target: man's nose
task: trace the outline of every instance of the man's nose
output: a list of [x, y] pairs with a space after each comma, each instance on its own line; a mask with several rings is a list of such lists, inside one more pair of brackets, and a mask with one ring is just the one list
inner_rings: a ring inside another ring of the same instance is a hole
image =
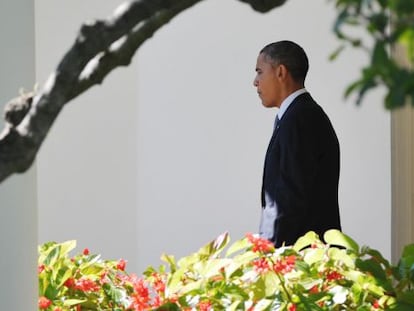
[[258, 86], [258, 82], [256, 77], [253, 82], [253, 84], [256, 88]]

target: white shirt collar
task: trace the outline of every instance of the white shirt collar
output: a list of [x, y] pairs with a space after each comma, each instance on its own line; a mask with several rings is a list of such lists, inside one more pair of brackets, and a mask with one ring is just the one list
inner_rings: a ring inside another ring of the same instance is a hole
[[304, 88], [303, 88], [296, 91], [291, 94], [286, 98], [284, 100], [282, 103], [278, 112], [277, 115], [280, 121], [282, 119], [283, 115], [286, 111], [290, 105], [298, 96], [307, 92], [308, 91]]

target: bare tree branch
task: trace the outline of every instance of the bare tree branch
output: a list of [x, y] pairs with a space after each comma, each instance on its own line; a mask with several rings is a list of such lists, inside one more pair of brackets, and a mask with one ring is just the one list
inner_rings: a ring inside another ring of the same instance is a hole
[[[66, 103], [87, 90], [94, 85], [102, 83], [103, 79], [116, 67], [129, 65], [134, 54], [138, 48], [160, 28], [181, 12], [204, 0], [136, 0], [120, 6], [109, 19], [83, 24], [73, 45], [64, 56], [54, 72], [50, 76], [40, 92], [35, 95], [31, 94], [25, 94], [9, 102], [5, 111], [6, 125], [0, 136], [0, 183], [12, 174], [26, 171], [31, 166], [40, 147], [58, 114]], [[265, 12], [283, 4], [287, 0], [238, 0], [251, 5], [254, 10]]]
[[254, 10], [264, 13], [269, 11], [276, 7], [283, 5], [287, 0], [238, 0], [242, 2], [249, 3]]

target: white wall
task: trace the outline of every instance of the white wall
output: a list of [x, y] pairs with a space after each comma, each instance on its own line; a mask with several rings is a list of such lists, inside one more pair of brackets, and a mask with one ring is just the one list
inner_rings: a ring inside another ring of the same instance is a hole
[[[0, 263], [0, 274], [2, 278], [0, 293], [0, 310], [35, 310], [37, 306], [37, 268], [37, 215], [36, 192], [36, 172], [34, 167], [24, 175], [12, 176], [0, 185], [0, 246], [1, 250]], [[19, 94], [19, 89], [32, 90], [34, 83], [34, 5], [32, 0], [0, 1], [0, 39], [2, 43], [0, 51], [0, 100], [2, 112], [5, 103]], [[0, 117], [0, 131], [4, 126], [4, 120]]]
[[[355, 78], [364, 59], [363, 55], [349, 51], [333, 64], [328, 61], [328, 56], [339, 44], [331, 33], [334, 11], [324, 0], [307, 1], [291, 0], [281, 8], [264, 15], [252, 11], [248, 6], [237, 1], [208, 0], [183, 13], [162, 29], [139, 50], [132, 67], [114, 72], [104, 84], [69, 104], [58, 119], [41, 151], [38, 163], [39, 233], [40, 241], [74, 239], [107, 257], [126, 257], [130, 263], [130, 270], [138, 272], [150, 264], [157, 265], [160, 254], [166, 252], [180, 257], [193, 251], [222, 232], [228, 230], [235, 241], [247, 232], [257, 230], [260, 210], [259, 203], [263, 158], [271, 132], [275, 110], [263, 109], [252, 85], [257, 53], [267, 43], [283, 39], [291, 39], [301, 44], [309, 54], [311, 66], [306, 87], [328, 113], [336, 129], [341, 145], [340, 205], [344, 231], [361, 243], [377, 248], [390, 258], [390, 135], [389, 116], [382, 107], [380, 94], [373, 94], [358, 108], [350, 101], [344, 102], [342, 96], [345, 86]], [[44, 80], [73, 39], [82, 20], [95, 17], [106, 17], [119, 1], [89, 1], [87, 7], [82, 0], [59, 1], [45, 0], [36, 3], [36, 59], [38, 80]]]
[[[87, 247], [93, 252], [102, 253], [103, 257], [116, 259], [121, 257], [129, 260], [131, 270], [138, 260], [136, 251], [137, 239], [137, 226], [136, 222], [137, 206], [136, 191], [137, 141], [136, 120], [137, 98], [137, 67], [133, 65], [128, 68], [114, 71], [104, 82], [103, 86], [96, 86], [83, 96], [72, 101], [62, 111], [40, 151], [38, 161], [39, 243], [51, 240], [60, 241], [76, 239], [80, 249]], [[36, 2], [36, 78], [39, 83], [43, 83], [66, 51], [72, 44], [82, 22], [93, 18], [109, 16], [122, 1], [88, 1], [87, 6], [84, 1], [62, 1], [47, 0]]]
[[264, 155], [271, 132], [275, 110], [264, 110], [252, 85], [257, 53], [267, 43], [284, 39], [291, 39], [301, 44], [309, 54], [311, 66], [306, 87], [324, 108], [331, 118], [340, 140], [342, 153], [340, 191], [340, 204], [344, 231], [361, 243], [380, 249], [386, 256], [390, 255], [390, 157], [389, 116], [382, 108], [380, 94], [371, 95], [360, 109], [351, 102], [344, 103], [342, 96], [345, 86], [356, 77], [364, 56], [350, 51], [334, 63], [328, 62], [328, 56], [339, 44], [330, 31], [335, 13], [323, 0], [311, 1], [289, 0], [285, 6], [265, 15], [252, 12], [250, 8], [235, 1], [209, 0], [186, 12], [162, 30], [139, 51], [139, 172], [139, 252], [150, 256], [143, 266], [155, 261], [162, 251], [184, 255], [225, 230], [229, 230], [233, 238], [238, 238], [248, 231], [256, 231], [258, 222], [260, 185]]

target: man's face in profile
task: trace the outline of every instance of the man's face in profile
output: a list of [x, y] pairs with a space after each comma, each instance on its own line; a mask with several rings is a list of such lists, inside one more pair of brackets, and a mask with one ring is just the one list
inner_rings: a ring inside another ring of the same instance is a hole
[[268, 108], [273, 107], [279, 107], [282, 101], [280, 97], [280, 91], [281, 81], [278, 77], [279, 66], [274, 66], [269, 62], [267, 54], [260, 53], [257, 59], [256, 70], [256, 76], [254, 80], [254, 85], [257, 89], [257, 93], [262, 101], [263, 106]]

